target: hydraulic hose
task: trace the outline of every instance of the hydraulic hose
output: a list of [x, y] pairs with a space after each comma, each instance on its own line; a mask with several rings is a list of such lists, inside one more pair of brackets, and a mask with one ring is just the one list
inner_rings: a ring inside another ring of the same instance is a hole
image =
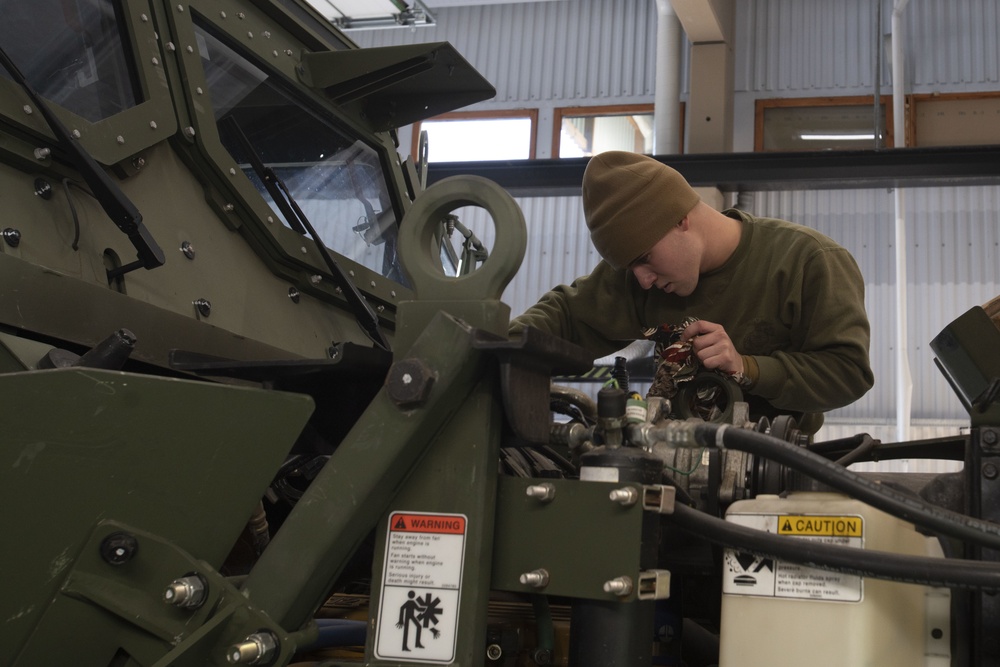
[[298, 647], [299, 652], [304, 652], [329, 648], [347, 646], [363, 646], [366, 640], [367, 630], [367, 622], [361, 620], [339, 619], [329, 619], [321, 618], [315, 620], [320, 629], [317, 638], [311, 643]]
[[1000, 525], [961, 514], [929, 504], [918, 498], [909, 496], [855, 474], [839, 465], [809, 451], [773, 437], [749, 430], [702, 422], [694, 425], [694, 437], [698, 446], [723, 447], [753, 454], [787, 466], [870, 505], [923, 528], [993, 549], [1000, 550]]
[[903, 555], [814, 542], [769, 533], [731, 523], [677, 503], [672, 514], [663, 515], [666, 519], [681, 529], [725, 547], [756, 555], [823, 569], [861, 576], [928, 586], [995, 590], [1000, 589], [1000, 568], [996, 564], [978, 561]]

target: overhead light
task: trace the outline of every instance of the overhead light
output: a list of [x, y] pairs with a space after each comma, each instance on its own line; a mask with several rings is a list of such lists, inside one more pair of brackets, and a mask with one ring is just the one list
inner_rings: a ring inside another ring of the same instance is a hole
[[345, 31], [367, 29], [430, 26], [435, 24], [433, 15], [429, 12], [421, 0], [411, 0], [407, 2], [400, 0], [307, 0], [340, 29]]
[[799, 135], [799, 139], [806, 140], [829, 141], [851, 141], [874, 140], [874, 133], [806, 133], [804, 132]]

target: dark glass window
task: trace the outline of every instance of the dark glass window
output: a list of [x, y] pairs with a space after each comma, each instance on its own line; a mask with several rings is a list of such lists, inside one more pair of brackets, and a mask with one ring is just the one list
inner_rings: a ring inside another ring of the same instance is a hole
[[[0, 0], [0, 44], [30, 84], [41, 96], [91, 122], [96, 122], [136, 106], [141, 101], [134, 71], [128, 66], [132, 59], [120, 37], [126, 32], [120, 27], [121, 17], [119, 4], [110, 0]], [[9, 79], [7, 72], [0, 67], [1, 75]]]
[[[378, 152], [367, 143], [321, 118], [276, 80], [209, 31], [204, 21], [199, 19], [197, 27], [198, 43], [216, 121], [234, 120], [262, 160], [283, 182], [327, 247], [397, 282], [403, 282], [396, 255], [397, 221], [386, 185]], [[291, 227], [271, 198], [226, 124], [220, 122], [220, 137], [225, 147], [271, 206], [277, 219]]]

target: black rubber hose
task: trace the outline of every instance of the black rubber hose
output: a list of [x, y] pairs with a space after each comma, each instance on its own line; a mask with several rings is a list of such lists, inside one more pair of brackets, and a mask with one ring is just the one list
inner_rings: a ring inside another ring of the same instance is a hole
[[[746, 429], [741, 429], [719, 424], [704, 423], [695, 426], [695, 437], [698, 443], [705, 446], [719, 446], [753, 454], [787, 466], [846, 494], [892, 515], [932, 531], [1000, 551], [1000, 525], [961, 514], [929, 504], [918, 498], [906, 495], [884, 485], [877, 484], [805, 449], [767, 435]], [[721, 434], [721, 444], [717, 439]]]
[[773, 534], [735, 524], [679, 504], [672, 514], [663, 515], [665, 519], [682, 529], [719, 545], [760, 556], [838, 572], [899, 582], [937, 587], [947, 587], [994, 590], [1000, 589], [1000, 566], [988, 562], [905, 555], [820, 543]]
[[864, 433], [864, 437], [859, 445], [836, 460], [835, 464], [845, 467], [861, 459], [869, 454], [880, 442], [872, 438], [868, 435]]

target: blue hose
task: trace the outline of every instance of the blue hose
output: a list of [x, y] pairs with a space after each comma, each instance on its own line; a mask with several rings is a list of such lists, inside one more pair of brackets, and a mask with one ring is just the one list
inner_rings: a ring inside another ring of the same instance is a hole
[[314, 619], [319, 629], [318, 637], [311, 643], [298, 647], [298, 651], [303, 652], [343, 646], [362, 646], [366, 643], [367, 622], [360, 620], [338, 619], [322, 619]]

